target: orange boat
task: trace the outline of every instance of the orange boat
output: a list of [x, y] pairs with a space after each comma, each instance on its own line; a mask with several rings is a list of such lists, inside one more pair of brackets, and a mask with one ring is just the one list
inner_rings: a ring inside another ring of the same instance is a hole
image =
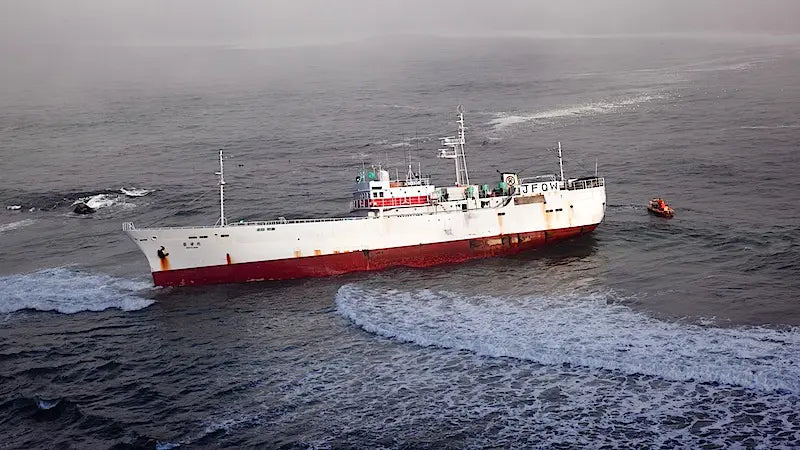
[[655, 215], [666, 218], [673, 218], [675, 211], [667, 205], [663, 199], [659, 198], [653, 198], [650, 202], [647, 208], [649, 212]]

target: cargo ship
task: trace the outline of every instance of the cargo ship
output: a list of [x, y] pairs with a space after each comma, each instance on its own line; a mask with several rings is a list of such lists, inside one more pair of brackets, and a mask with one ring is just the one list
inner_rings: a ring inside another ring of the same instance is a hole
[[491, 184], [474, 184], [470, 181], [465, 151], [466, 135], [463, 110], [459, 108], [457, 115], [457, 135], [440, 138], [438, 157], [453, 160], [455, 180], [454, 185], [436, 186], [410, 164], [404, 176], [392, 176], [381, 166], [361, 167], [355, 170], [349, 213], [333, 218], [284, 219], [228, 223], [225, 213], [224, 154], [219, 150], [219, 218], [216, 225], [138, 228], [131, 222], [123, 223], [123, 229], [144, 254], [149, 265], [156, 286], [184, 286], [332, 276], [358, 271], [371, 271], [403, 266], [420, 268], [443, 264], [461, 263], [468, 260], [514, 254], [592, 232], [603, 220], [606, 207], [605, 180], [597, 175], [575, 178], [564, 177], [561, 143], [556, 147], [560, 173], [529, 177], [513, 171], [501, 173], [500, 180]]

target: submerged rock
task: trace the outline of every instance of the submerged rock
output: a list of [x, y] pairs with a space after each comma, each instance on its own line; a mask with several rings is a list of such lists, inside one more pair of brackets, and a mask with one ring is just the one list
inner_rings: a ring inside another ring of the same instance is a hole
[[74, 207], [73, 211], [74, 213], [83, 215], [90, 214], [95, 212], [95, 209], [90, 207], [85, 203], [81, 202], [75, 204]]

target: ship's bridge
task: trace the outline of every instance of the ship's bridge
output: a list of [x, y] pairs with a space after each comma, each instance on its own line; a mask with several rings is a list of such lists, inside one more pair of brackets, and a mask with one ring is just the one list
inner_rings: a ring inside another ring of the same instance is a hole
[[435, 186], [429, 184], [429, 178], [423, 177], [418, 174], [414, 174], [410, 168], [405, 180], [401, 180], [398, 176], [392, 181], [388, 171], [380, 168], [360, 169], [356, 176], [351, 204], [351, 211], [362, 210], [423, 206], [431, 204], [431, 194], [435, 191]]

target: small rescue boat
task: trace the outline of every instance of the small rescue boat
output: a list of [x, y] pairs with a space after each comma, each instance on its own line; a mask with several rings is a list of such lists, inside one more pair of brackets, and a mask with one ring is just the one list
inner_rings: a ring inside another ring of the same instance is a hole
[[672, 218], [674, 215], [674, 210], [667, 205], [663, 199], [659, 198], [653, 198], [649, 203], [647, 208], [649, 212], [655, 215], [666, 218]]

